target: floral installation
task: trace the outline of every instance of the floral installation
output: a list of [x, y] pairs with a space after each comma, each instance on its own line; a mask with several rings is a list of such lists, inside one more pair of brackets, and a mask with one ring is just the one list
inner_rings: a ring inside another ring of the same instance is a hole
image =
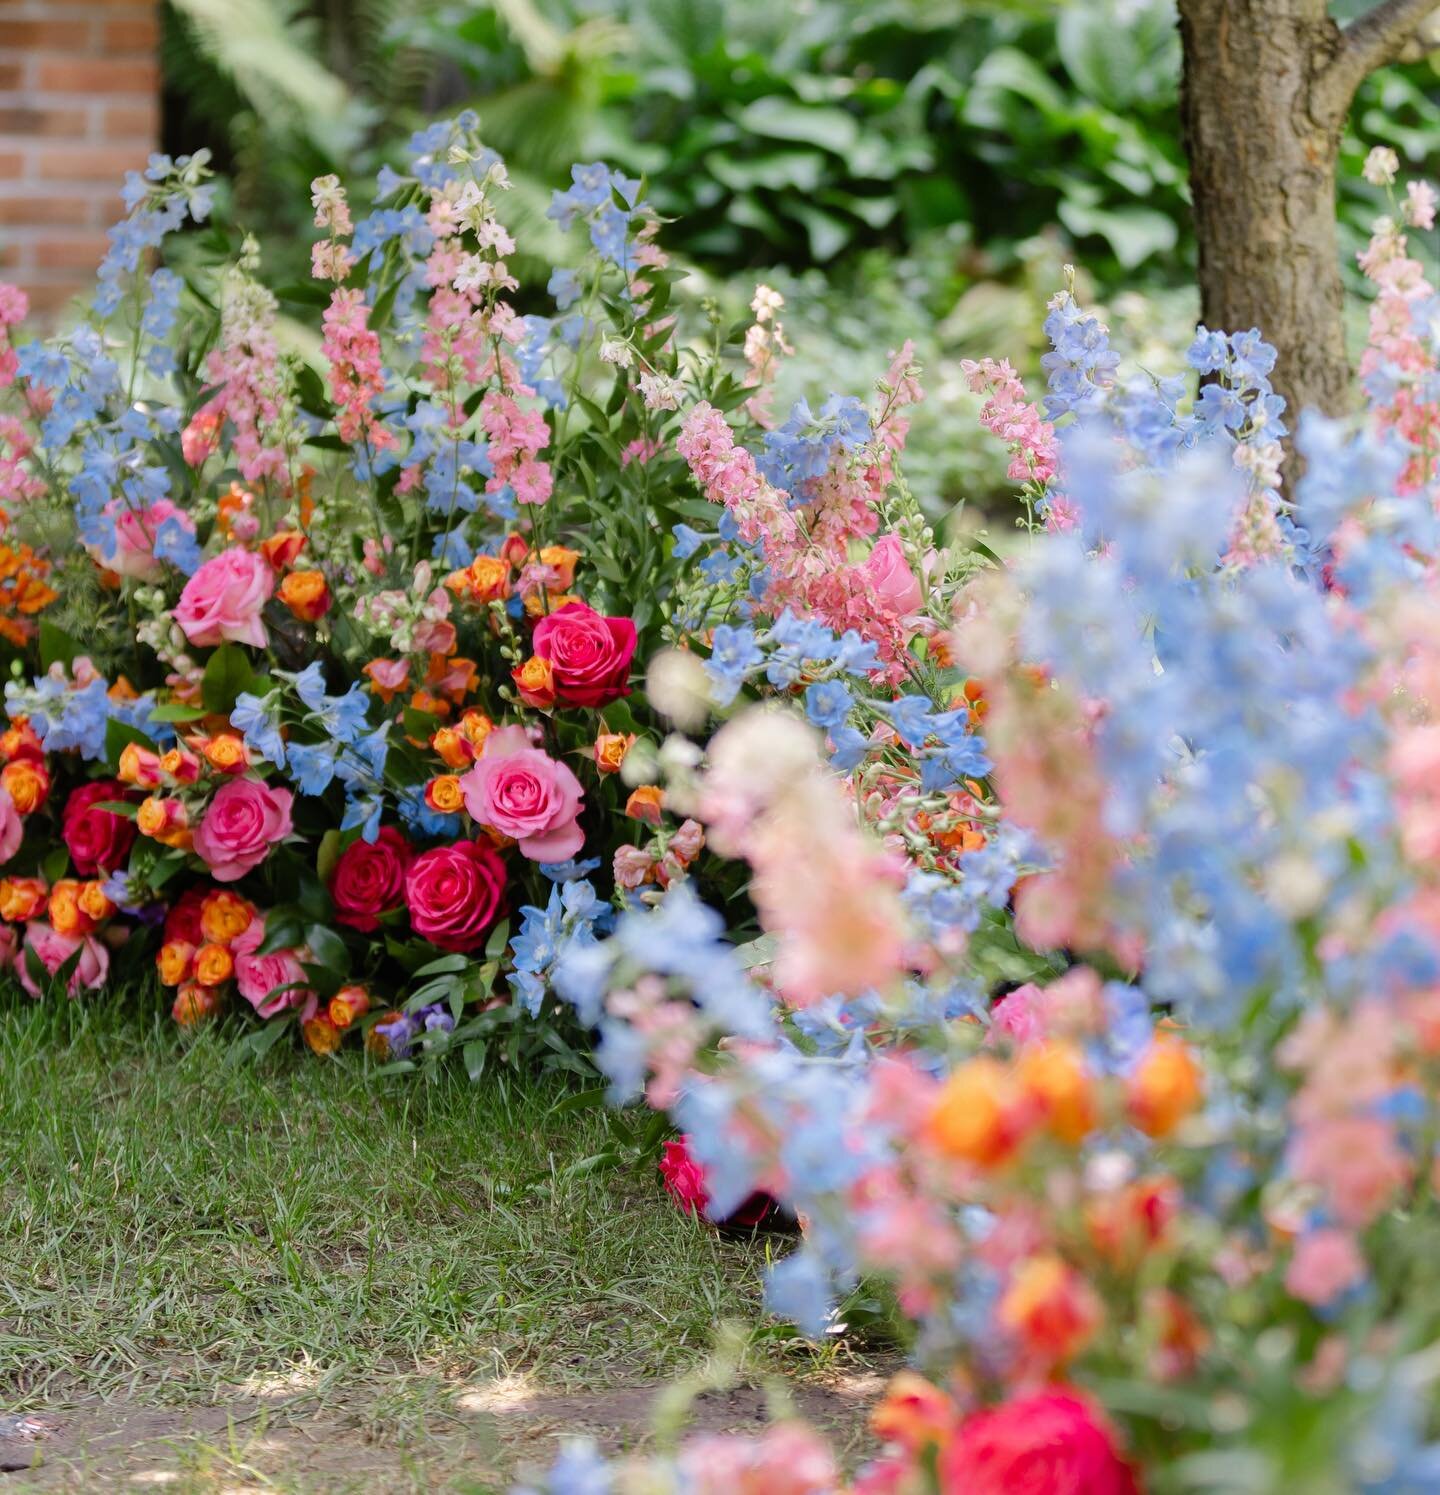
[[[839, 1331], [860, 1294], [882, 1285], [912, 1360], [872, 1415], [879, 1456], [854, 1473], [798, 1421], [617, 1463], [575, 1443], [533, 1487], [547, 1491], [934, 1492], [1437, 1487], [1440, 1317], [1432, 1287], [1440, 1073], [1436, 620], [1437, 298], [1409, 240], [1434, 224], [1435, 194], [1417, 183], [1379, 225], [1361, 264], [1375, 286], [1361, 417], [1293, 422], [1304, 473], [1285, 481], [1287, 418], [1261, 333], [1197, 331], [1187, 381], [1130, 373], [1070, 286], [1051, 303], [1042, 401], [997, 360], [965, 366], [1021, 492], [1025, 535], [1005, 563], [981, 536], [929, 514], [903, 471], [909, 411], [924, 395], [908, 344], [878, 361], [872, 389], [774, 410], [784, 303], [762, 286], [739, 325], [684, 299], [641, 185], [599, 164], [577, 166], [549, 216], [588, 245], [539, 292], [516, 284], [503, 166], [466, 115], [422, 130], [361, 217], [336, 177], [314, 181], [313, 283], [270, 289], [253, 242], [214, 224], [205, 157], [156, 159], [129, 180], [93, 301], [67, 333], [27, 339], [23, 295], [0, 286], [0, 632], [10, 659], [0, 757], [0, 957], [29, 998], [92, 993], [154, 970], [179, 1025], [228, 1019], [256, 1055], [293, 1034], [318, 1056], [360, 1046], [386, 1070], [533, 1063], [604, 1075], [613, 1099], [655, 1109], [651, 1158], [678, 1209], [746, 1229], [783, 1209], [801, 1237], [768, 1271], [769, 1305], [809, 1336]], [[288, 324], [309, 321], [320, 353], [303, 357]]]
[[[615, 1461], [578, 1441], [528, 1490], [846, 1492], [855, 1495], [1295, 1488], [1393, 1492], [1440, 1489], [1440, 1316], [1428, 1264], [1440, 1175], [1440, 1042], [1434, 1016], [1440, 961], [1434, 818], [1440, 302], [1404, 234], [1432, 220], [1434, 194], [1416, 186], [1382, 222], [1362, 263], [1379, 285], [1362, 370], [1368, 409], [1348, 422], [1301, 414], [1294, 441], [1306, 467], [1288, 494], [1281, 477], [1286, 412], [1268, 383], [1274, 355], [1257, 333], [1195, 335], [1191, 384], [1123, 373], [1102, 324], [1063, 290], [1052, 304], [1043, 406], [1000, 363], [974, 365], [986, 425], [1010, 445], [1032, 532], [1014, 559], [946, 588], [947, 561], [903, 549], [922, 590], [899, 608], [908, 661], [889, 698], [846, 681], [819, 606], [767, 617], [769, 589], [712, 595], [687, 618], [693, 648], [708, 633], [711, 712], [674, 687], [664, 655], [652, 665], [651, 699], [677, 726], [662, 752], [665, 803], [699, 821], [712, 852], [746, 865], [756, 927], [740, 932], [693, 879], [620, 916], [613, 935], [563, 951], [556, 986], [591, 1027], [614, 1099], [665, 1107], [686, 1138], [669, 1171], [719, 1216], [759, 1189], [796, 1212], [803, 1242], [768, 1269], [769, 1306], [813, 1337], [845, 1330], [855, 1304], [886, 1287], [913, 1367], [895, 1377], [870, 1419], [878, 1455], [854, 1472], [802, 1423]], [[749, 455], [703, 410], [688, 417], [684, 451], [701, 489], [737, 522], [709, 543], [752, 567], [785, 553], [795, 492], [824, 469], [787, 454], [790, 434], [844, 443], [842, 410], [834, 405]], [[877, 607], [868, 636], [884, 673], [887, 619]], [[805, 585], [801, 558], [779, 592]]]

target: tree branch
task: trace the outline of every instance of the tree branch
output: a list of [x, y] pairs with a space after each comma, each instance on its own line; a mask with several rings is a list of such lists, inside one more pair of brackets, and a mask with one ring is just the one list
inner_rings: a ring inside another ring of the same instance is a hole
[[1346, 109], [1350, 97], [1368, 74], [1402, 56], [1428, 19], [1440, 12], [1440, 0], [1381, 0], [1372, 9], [1350, 23], [1341, 31], [1341, 48], [1329, 71], [1337, 89], [1343, 91]]

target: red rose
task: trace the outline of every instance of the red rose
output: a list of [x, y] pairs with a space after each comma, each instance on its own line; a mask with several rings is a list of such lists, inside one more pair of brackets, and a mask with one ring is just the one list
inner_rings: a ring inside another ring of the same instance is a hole
[[1120, 1456], [1109, 1427], [1087, 1401], [1069, 1391], [1053, 1390], [1014, 1400], [967, 1417], [940, 1458], [941, 1490], [969, 1495], [1138, 1495], [1139, 1487], [1135, 1472]]
[[602, 616], [583, 603], [571, 602], [540, 620], [534, 630], [532, 642], [534, 653], [549, 663], [557, 699], [563, 705], [598, 707], [630, 692], [627, 682], [630, 662], [636, 647], [636, 627], [630, 618]]
[[202, 906], [207, 896], [214, 890], [213, 885], [195, 885], [187, 889], [167, 911], [164, 924], [163, 943], [182, 942], [198, 947], [206, 942], [201, 923]]
[[69, 795], [62, 816], [62, 837], [78, 872], [85, 877], [115, 870], [125, 862], [137, 835], [135, 821], [117, 813], [93, 808], [97, 802], [124, 800], [128, 793], [127, 787], [117, 780], [96, 780], [78, 788]]
[[405, 876], [405, 897], [413, 930], [441, 950], [463, 952], [477, 948], [504, 907], [507, 876], [499, 853], [486, 842], [464, 841], [426, 851], [413, 860]]
[[415, 853], [411, 844], [395, 827], [382, 827], [374, 844], [358, 839], [342, 852], [332, 873], [329, 885], [338, 921], [360, 931], [369, 932], [378, 926], [379, 916], [400, 906], [404, 897], [405, 873]]
[[702, 1217], [715, 1223], [748, 1228], [760, 1224], [774, 1208], [774, 1199], [762, 1192], [753, 1193], [729, 1215], [719, 1220], [714, 1220], [709, 1211], [710, 1195], [703, 1167], [691, 1152], [687, 1134], [665, 1143], [658, 1165], [664, 1187], [681, 1210]]

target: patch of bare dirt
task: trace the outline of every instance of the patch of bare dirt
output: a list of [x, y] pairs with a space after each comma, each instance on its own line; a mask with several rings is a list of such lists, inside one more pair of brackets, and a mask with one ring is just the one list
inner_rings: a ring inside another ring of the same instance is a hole
[[[457, 1495], [500, 1495], [518, 1472], [546, 1465], [564, 1438], [586, 1436], [613, 1453], [644, 1447], [674, 1409], [672, 1389], [654, 1385], [557, 1392], [520, 1375], [467, 1387], [421, 1377], [325, 1393], [323, 1401], [308, 1396], [248, 1397], [213, 1406], [171, 1407], [120, 1398], [23, 1409], [0, 1422], [0, 1492], [162, 1491], [169, 1495], [229, 1495], [281, 1491], [302, 1495], [344, 1495], [348, 1492], [450, 1491]], [[839, 1451], [854, 1458], [862, 1451], [865, 1412], [883, 1387], [880, 1373], [866, 1372], [786, 1388], [794, 1410], [831, 1435]], [[758, 1432], [771, 1418], [775, 1406], [759, 1388], [703, 1391], [689, 1402], [684, 1425], [712, 1432]]]

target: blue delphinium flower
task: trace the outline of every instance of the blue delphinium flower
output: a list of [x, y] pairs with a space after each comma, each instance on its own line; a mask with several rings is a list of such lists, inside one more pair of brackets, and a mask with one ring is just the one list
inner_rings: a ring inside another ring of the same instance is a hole
[[747, 672], [764, 663], [764, 656], [758, 645], [754, 629], [748, 625], [738, 627], [722, 624], [715, 628], [712, 639], [712, 652], [704, 667], [712, 683], [712, 689], [717, 705], [726, 705], [734, 700], [744, 682]]
[[844, 723], [854, 703], [848, 688], [838, 680], [816, 682], [808, 687], [805, 694], [805, 707], [807, 716], [814, 725], [827, 729], [836, 729]]

